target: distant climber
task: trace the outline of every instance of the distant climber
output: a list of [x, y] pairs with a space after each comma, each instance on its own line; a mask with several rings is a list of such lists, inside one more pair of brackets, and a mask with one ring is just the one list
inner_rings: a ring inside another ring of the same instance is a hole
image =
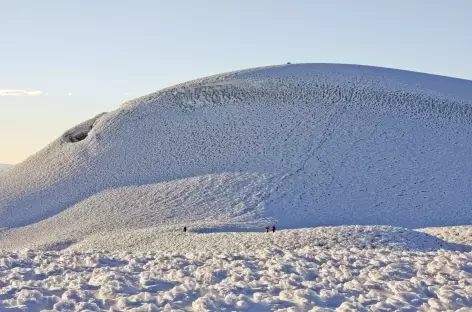
[[272, 227], [272, 232], [275, 232], [276, 229], [274, 224]]
[[268, 225], [266, 228], [266, 233], [268, 233], [270, 228]]
[[187, 230], [187, 227], [185, 225], [184, 227], [184, 232], [188, 231]]

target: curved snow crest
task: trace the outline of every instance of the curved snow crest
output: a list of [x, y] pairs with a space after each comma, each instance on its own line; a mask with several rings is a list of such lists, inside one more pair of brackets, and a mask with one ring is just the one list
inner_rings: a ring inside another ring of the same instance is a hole
[[[104, 207], [103, 218], [118, 221], [114, 224], [136, 224], [127, 221], [134, 217], [142, 221], [138, 228], [157, 227], [179, 224], [185, 219], [202, 225], [210, 218], [218, 219], [224, 209], [228, 210], [218, 227], [240, 222], [259, 226], [266, 222], [276, 222], [283, 227], [294, 228], [322, 225], [361, 224], [383, 224], [408, 227], [466, 224], [472, 222], [468, 209], [472, 196], [466, 187], [472, 183], [472, 135], [471, 130], [472, 82], [464, 80], [396, 70], [354, 65], [319, 64], [300, 64], [253, 69], [213, 76], [171, 87], [126, 103], [117, 110], [73, 128], [66, 136], [74, 135], [74, 140], [59, 139], [23, 163], [0, 175], [0, 227], [12, 228], [30, 225], [41, 228], [46, 224], [67, 225], [77, 229], [77, 240], [87, 228], [66, 215], [79, 210], [94, 214]], [[157, 193], [167, 183], [176, 187], [178, 202], [187, 209], [188, 219], [172, 212], [172, 200], [154, 200]], [[179, 182], [199, 180], [200, 192]], [[119, 203], [140, 193], [135, 201], [124, 207]], [[235, 218], [239, 209], [244, 210], [245, 219]], [[219, 202], [232, 203], [223, 208], [212, 205]], [[148, 216], [154, 215], [169, 215], [166, 220]], [[233, 189], [231, 180], [243, 182]], [[196, 213], [205, 207], [205, 217]], [[44, 240], [53, 239], [45, 233]], [[221, 177], [207, 180], [206, 176]]]
[[304, 100], [311, 104], [315, 101], [333, 104], [347, 101], [351, 106], [370, 106], [378, 110], [386, 110], [411, 116], [430, 117], [454, 121], [470, 122], [472, 109], [472, 82], [467, 80], [399, 70], [356, 65], [332, 64], [296, 64], [258, 68], [207, 77], [170, 87], [125, 103], [121, 107], [128, 108], [138, 105], [155, 104], [156, 102], [171, 103], [184, 109], [193, 110], [206, 106], [231, 104], [235, 102], [258, 102], [282, 101], [286, 103]]

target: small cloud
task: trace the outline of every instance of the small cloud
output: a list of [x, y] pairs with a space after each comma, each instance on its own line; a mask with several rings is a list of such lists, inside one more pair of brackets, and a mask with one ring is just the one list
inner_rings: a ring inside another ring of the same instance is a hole
[[73, 94], [70, 92], [66, 95], [71, 96]]
[[46, 96], [50, 95], [48, 94], [50, 93], [45, 93]]
[[24, 90], [6, 89], [0, 89], [0, 96], [18, 96], [22, 95], [35, 96], [43, 94], [43, 91], [33, 90]]
[[132, 92], [127, 92], [123, 94], [126, 96], [132, 95]]

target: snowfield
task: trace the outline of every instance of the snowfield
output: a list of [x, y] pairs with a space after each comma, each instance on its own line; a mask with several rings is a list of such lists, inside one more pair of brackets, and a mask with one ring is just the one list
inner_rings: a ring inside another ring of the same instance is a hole
[[275, 233], [222, 233], [202, 234], [173, 232], [162, 238], [163, 246], [157, 243], [153, 247], [134, 246], [134, 252], [75, 251], [66, 250], [60, 252], [24, 250], [19, 252], [0, 252], [0, 311], [7, 311], [270, 311], [472, 311], [472, 254], [469, 246], [450, 244], [429, 235], [397, 228], [396, 227], [345, 227], [279, 231]]
[[[0, 172], [0, 311], [442, 311], [472, 311], [472, 191], [472, 81], [390, 69], [351, 65], [323, 64], [296, 64], [252, 69], [213, 76], [174, 86], [125, 103], [113, 112], [100, 114], [66, 131], [62, 136], [22, 163]], [[276, 233], [264, 233], [264, 227], [276, 224]]]

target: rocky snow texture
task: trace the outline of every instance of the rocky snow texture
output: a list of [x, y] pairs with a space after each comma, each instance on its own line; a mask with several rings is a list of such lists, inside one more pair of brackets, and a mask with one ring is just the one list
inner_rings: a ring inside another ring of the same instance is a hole
[[[368, 227], [352, 226], [320, 229], [286, 230], [274, 233], [213, 233], [209, 234], [177, 233], [162, 236], [156, 235], [154, 245], [148, 250], [125, 252], [80, 251], [71, 249], [58, 252], [25, 250], [18, 252], [0, 251], [0, 311], [197, 311], [271, 311], [288, 312], [321, 311], [472, 311], [472, 252], [458, 252], [463, 246], [446, 243], [427, 234], [384, 227]], [[122, 237], [124, 245], [127, 240], [133, 237]]]
[[[172, 230], [186, 225], [197, 232], [258, 230], [274, 223], [281, 228], [289, 228], [349, 224], [381, 224], [411, 228], [471, 224], [472, 178], [472, 81], [389, 69], [350, 65], [318, 64], [299, 64], [254, 69], [213, 76], [171, 87], [126, 103], [115, 111], [97, 116], [68, 131], [61, 137], [22, 163], [0, 174], [0, 247], [9, 249], [44, 246], [60, 249], [106, 233]], [[119, 243], [109, 239], [109, 247]]]

